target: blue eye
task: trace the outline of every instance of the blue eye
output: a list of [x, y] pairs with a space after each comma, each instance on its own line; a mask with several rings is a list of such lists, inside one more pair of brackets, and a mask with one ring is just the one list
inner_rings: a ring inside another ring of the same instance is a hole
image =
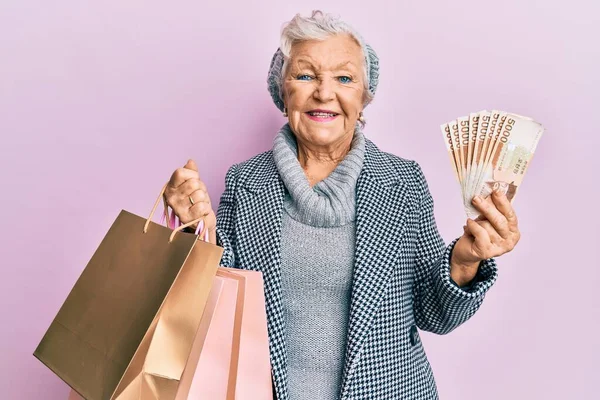
[[351, 83], [352, 81], [352, 79], [350, 77], [346, 76], [342, 76], [338, 78], [341, 83], [346, 84]]
[[[305, 75], [298, 75], [297, 78], [299, 80], [307, 80], [312, 79], [312, 77], [308, 75], [304, 74]], [[304, 79], [307, 78], [309, 79]]]

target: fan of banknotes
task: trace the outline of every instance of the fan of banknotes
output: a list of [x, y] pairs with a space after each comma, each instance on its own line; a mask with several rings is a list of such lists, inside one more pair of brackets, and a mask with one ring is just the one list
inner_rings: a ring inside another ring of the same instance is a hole
[[470, 202], [476, 194], [486, 198], [497, 188], [507, 195], [508, 199], [513, 202], [534, 154], [537, 145], [544, 131], [543, 126], [532, 119], [512, 113], [495, 110], [489, 111], [483, 110], [441, 125], [450, 160], [457, 180], [461, 186], [464, 208], [469, 218], [476, 218], [480, 214]]

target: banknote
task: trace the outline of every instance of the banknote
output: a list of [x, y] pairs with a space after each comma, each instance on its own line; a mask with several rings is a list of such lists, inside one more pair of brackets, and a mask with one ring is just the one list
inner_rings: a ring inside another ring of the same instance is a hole
[[467, 201], [465, 196], [467, 195], [466, 190], [466, 185], [468, 169], [468, 159], [469, 137], [469, 116], [464, 116], [457, 119], [458, 129], [459, 127], [460, 142], [459, 151], [461, 159], [462, 186], [463, 198], [463, 203]]
[[531, 119], [513, 114], [508, 114], [501, 133], [496, 145], [496, 150], [490, 160], [490, 166], [489, 168], [492, 172], [492, 179], [484, 179], [484, 183], [479, 192], [480, 195], [485, 196], [489, 195], [495, 184], [499, 182], [503, 184], [503, 188], [509, 200], [513, 201], [517, 194], [526, 172], [532, 159], [539, 141], [544, 131], [542, 125]]
[[481, 168], [480, 172], [475, 185], [465, 206], [472, 212], [475, 212], [470, 200], [475, 194], [479, 192], [483, 184], [483, 181], [486, 177], [486, 172], [490, 172], [486, 169], [490, 165], [490, 160], [496, 149], [497, 138], [499, 137], [506, 118], [507, 112], [497, 111], [496, 114], [492, 113], [492, 118], [495, 122], [493, 128], [489, 133], [486, 139], [487, 143], [486, 151]]
[[475, 179], [473, 193], [478, 186], [483, 172], [483, 168], [488, 157], [487, 157], [489, 146], [492, 140], [501, 112], [497, 110], [492, 110], [490, 114], [489, 124], [487, 130], [485, 138], [483, 138], [484, 142], [482, 146], [482, 154], [481, 154], [479, 167], [477, 169]]
[[480, 214], [471, 204], [472, 196], [479, 195], [485, 198], [491, 194], [494, 189], [499, 189], [505, 193], [510, 202], [514, 201], [544, 130], [543, 126], [529, 117], [497, 110], [488, 111], [483, 110], [464, 117], [460, 117], [441, 126], [449, 158], [456, 177], [460, 184], [465, 211], [470, 218], [476, 218]]
[[475, 163], [475, 150], [477, 137], [477, 133], [480, 117], [480, 112], [475, 113], [469, 113], [469, 135], [467, 175], [467, 179], [465, 187], [466, 189], [466, 194], [471, 193], [472, 189], [473, 178], [477, 167]]
[[473, 158], [473, 164], [472, 168], [474, 168], [471, 175], [468, 191], [470, 193], [474, 192], [481, 169], [485, 156], [486, 148], [485, 146], [488, 133], [488, 129], [490, 126], [491, 113], [484, 110], [479, 113], [479, 119], [477, 129]]
[[456, 120], [448, 122], [450, 132], [454, 145], [453, 149], [454, 153], [454, 158], [457, 164], [457, 169], [459, 180], [462, 188], [463, 173], [462, 175], [462, 158], [459, 151], [460, 147], [460, 136], [458, 126], [458, 122]]
[[440, 126], [443, 135], [450, 162], [456, 179], [460, 185], [460, 178], [458, 172], [458, 165], [457, 161], [455, 157], [454, 146], [454, 141], [451, 135], [450, 131], [450, 127], [448, 123], [446, 123]]

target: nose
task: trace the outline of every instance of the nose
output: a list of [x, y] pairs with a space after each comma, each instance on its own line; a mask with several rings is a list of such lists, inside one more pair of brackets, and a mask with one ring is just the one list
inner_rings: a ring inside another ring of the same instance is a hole
[[333, 85], [330, 79], [324, 78], [325, 79], [320, 79], [313, 93], [313, 97], [323, 103], [327, 103], [335, 98], [335, 93]]

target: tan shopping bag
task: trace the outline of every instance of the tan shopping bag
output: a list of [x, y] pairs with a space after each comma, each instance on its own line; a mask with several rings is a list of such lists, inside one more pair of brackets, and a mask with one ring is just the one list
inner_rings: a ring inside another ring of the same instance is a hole
[[123, 210], [118, 216], [68, 296], [35, 352], [35, 356], [87, 400], [185, 399], [188, 393], [178, 392], [180, 381], [193, 345], [223, 251], [220, 247], [199, 240], [197, 235], [179, 232], [197, 220], [173, 230], [150, 221], [164, 193], [164, 187], [147, 220]]

